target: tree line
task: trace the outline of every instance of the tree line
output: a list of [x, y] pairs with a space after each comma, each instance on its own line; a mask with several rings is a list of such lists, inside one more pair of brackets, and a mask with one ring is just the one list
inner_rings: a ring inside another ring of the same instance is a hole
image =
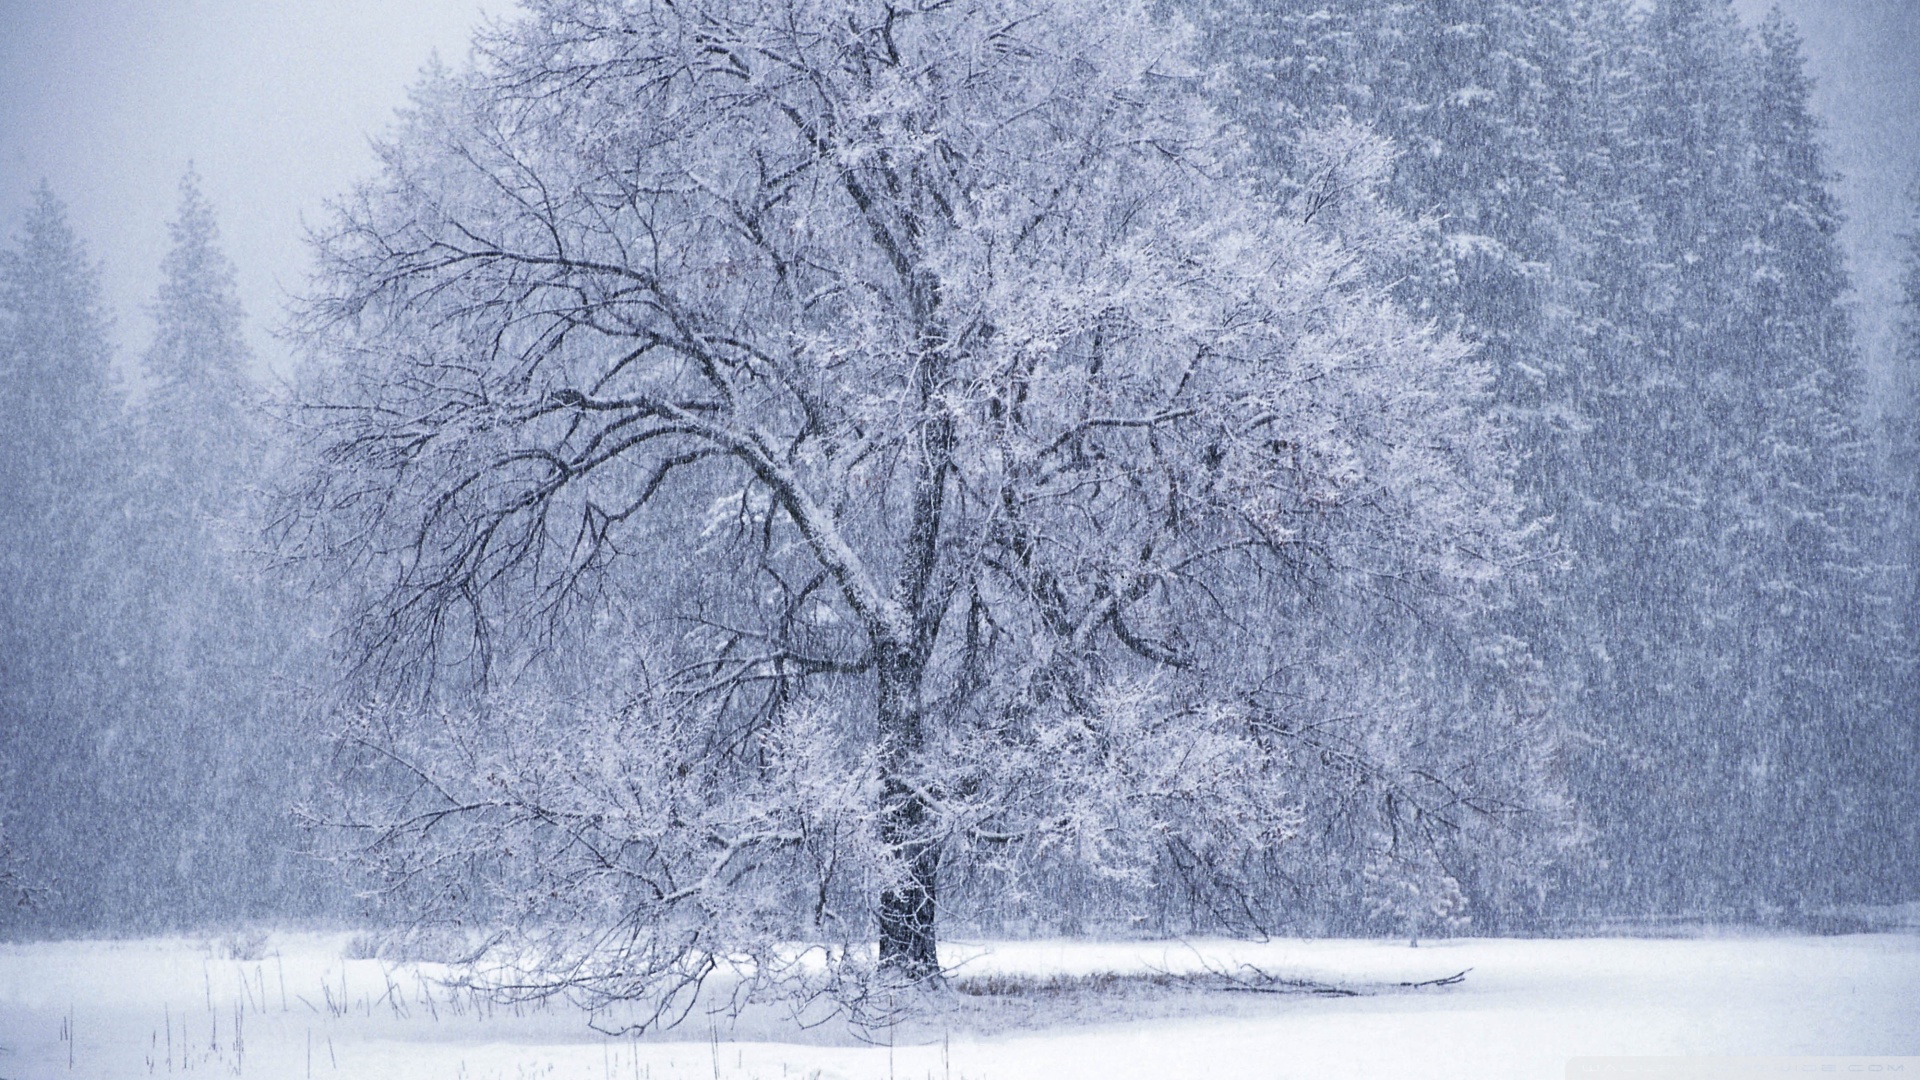
[[188, 177], [135, 385], [116, 383], [95, 273], [52, 193], [41, 190], [0, 266], [5, 575], [0, 576], [0, 865], [10, 933], [153, 929], [375, 909], [417, 925], [499, 925], [518, 984], [674, 1004], [720, 953], [756, 955], [771, 979], [803, 939], [843, 961], [872, 939], [895, 974], [932, 971], [938, 923], [1002, 932], [1544, 929], [1624, 915], [1772, 919], [1912, 898], [1920, 852], [1915, 400], [1867, 413], [1831, 190], [1796, 37], [1779, 17], [1748, 30], [1721, 0], [1214, 1], [1159, 15], [1126, 3], [758, 3], [639, 9], [613, 0], [545, 0], [490, 32], [472, 66], [430, 74], [382, 146], [382, 167], [318, 236], [319, 277], [294, 318], [305, 360], [287, 389], [257, 383], [211, 209]]
[[115, 369], [97, 273], [56, 197], [43, 184], [0, 260], [0, 372], [4, 372], [7, 445], [0, 473], [6, 567], [0, 579], [0, 716], [0, 871], [7, 888], [5, 923], [11, 932], [147, 931], [335, 910], [345, 894], [308, 858], [288, 812], [325, 758], [300, 723], [302, 687], [319, 679], [321, 618], [262, 576], [248, 511], [273, 457], [229, 263], [219, 249], [214, 213], [191, 171], [183, 181], [160, 288], [151, 307], [152, 337], [129, 378]]
[[1915, 643], [1895, 581], [1912, 580], [1887, 501], [1901, 471], [1881, 468], [1849, 313], [1835, 204], [1796, 34], [1777, 14], [1750, 31], [1725, 2], [1677, 0], [1640, 7], [1611, 3], [1265, 3], [1219, 6], [1207, 25], [1227, 64], [1229, 92], [1253, 133], [1276, 133], [1271, 160], [1285, 163], [1285, 132], [1330, 112], [1362, 118], [1401, 147], [1397, 204], [1435, 220], [1426, 257], [1400, 285], [1408, 303], [1474, 338], [1496, 370], [1496, 408], [1512, 425], [1518, 477], [1530, 513], [1551, 527], [1565, 565], [1499, 625], [1530, 644], [1552, 696], [1562, 770], [1592, 841], [1562, 886], [1579, 907], [1650, 912], [1761, 910], [1911, 890], [1916, 722], [1906, 694]]

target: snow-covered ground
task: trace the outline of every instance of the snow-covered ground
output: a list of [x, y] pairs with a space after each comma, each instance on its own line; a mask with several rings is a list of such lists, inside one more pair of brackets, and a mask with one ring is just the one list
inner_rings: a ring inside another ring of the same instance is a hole
[[[640, 1040], [603, 1037], [567, 1008], [492, 1008], [434, 987], [427, 970], [355, 958], [345, 935], [278, 934], [263, 942], [167, 940], [0, 945], [0, 1078], [129, 1077], [172, 1074], [430, 1080], [880, 1077], [990, 1080], [1196, 1076], [1208, 1080], [1365, 1077], [1558, 1078], [1571, 1057], [1591, 1055], [1920, 1055], [1920, 934], [1819, 937], [1736, 934], [1679, 939], [1453, 940], [1421, 944], [1336, 940], [1241, 943], [1011, 943], [951, 946], [968, 974], [1053, 975], [1174, 972], [1251, 963], [1268, 972], [1363, 988], [1361, 996], [1341, 997], [1140, 989], [1133, 993], [1030, 994], [921, 1026], [892, 1046], [862, 1043], [837, 1024], [802, 1032], [765, 1016], [735, 1025], [697, 1013], [677, 1030]], [[1458, 985], [1409, 989], [1396, 987], [1468, 970]]]

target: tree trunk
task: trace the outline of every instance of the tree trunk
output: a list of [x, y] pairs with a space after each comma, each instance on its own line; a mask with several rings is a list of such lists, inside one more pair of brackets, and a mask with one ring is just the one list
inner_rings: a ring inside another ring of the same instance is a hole
[[924, 741], [919, 692], [926, 659], [913, 646], [891, 646], [878, 650], [878, 731], [881, 743], [884, 790], [880, 828], [882, 841], [901, 858], [904, 878], [882, 891], [879, 904], [879, 957], [881, 966], [913, 982], [937, 977], [939, 969], [935, 923], [939, 848], [929, 833], [932, 811], [923, 793], [904, 779]]

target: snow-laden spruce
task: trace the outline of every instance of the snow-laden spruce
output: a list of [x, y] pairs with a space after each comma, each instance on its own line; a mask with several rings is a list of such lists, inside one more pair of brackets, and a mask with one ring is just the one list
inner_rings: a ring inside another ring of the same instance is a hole
[[383, 152], [385, 167], [318, 237], [323, 277], [308, 305], [310, 464], [277, 526], [284, 551], [350, 596], [356, 696], [346, 802], [330, 812], [410, 914], [491, 927], [475, 976], [521, 992], [654, 1000], [671, 1016], [716, 964], [743, 965], [754, 993], [798, 979], [843, 990], [937, 976], [936, 917], [1143, 898], [1206, 926], [1258, 926], [1275, 904], [1289, 842], [1325, 799], [1364, 801], [1376, 817], [1341, 827], [1394, 840], [1512, 803], [1481, 797], [1488, 778], [1531, 766], [1528, 738], [1483, 717], [1480, 769], [1418, 761], [1438, 743], [1389, 670], [1364, 670], [1333, 626], [1358, 611], [1447, 618], [1472, 610], [1524, 546], [1495, 429], [1476, 408], [1487, 378], [1465, 349], [1394, 307], [1385, 277], [1415, 230], [1374, 198], [1390, 149], [1352, 126], [1307, 138], [1284, 202], [1247, 176], [1242, 139], [1210, 110], [1182, 33], [1129, 2], [978, 0], [933, 3], [546, 0], [484, 38], [468, 70], [431, 76]]

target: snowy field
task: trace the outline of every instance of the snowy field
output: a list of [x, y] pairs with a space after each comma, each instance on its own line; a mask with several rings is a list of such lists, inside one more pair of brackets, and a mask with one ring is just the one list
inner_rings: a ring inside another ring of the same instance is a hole
[[[349, 936], [283, 934], [260, 940], [68, 942], [0, 946], [0, 1077], [12, 1080], [170, 1075], [448, 1080], [880, 1077], [986, 1080], [1203, 1076], [1208, 1080], [1363, 1077], [1561, 1078], [1570, 1057], [1586, 1055], [1920, 1055], [1920, 935], [1901, 933], [1825, 937], [1736, 934], [1678, 939], [1464, 939], [1408, 945], [1374, 941], [960, 944], [945, 953], [977, 982], [1022, 992], [970, 998], [946, 1016], [896, 1036], [893, 1046], [864, 1043], [836, 1023], [805, 1031], [767, 1016], [736, 1021], [696, 1013], [676, 1030], [641, 1040], [603, 1037], [567, 1008], [493, 1008], [435, 986], [428, 969], [357, 958]], [[1357, 997], [1190, 990], [1165, 976], [1245, 963], [1286, 976], [1358, 989]], [[1052, 978], [1106, 973], [1141, 975], [1135, 982]], [[1453, 986], [1401, 987], [1467, 971]]]

